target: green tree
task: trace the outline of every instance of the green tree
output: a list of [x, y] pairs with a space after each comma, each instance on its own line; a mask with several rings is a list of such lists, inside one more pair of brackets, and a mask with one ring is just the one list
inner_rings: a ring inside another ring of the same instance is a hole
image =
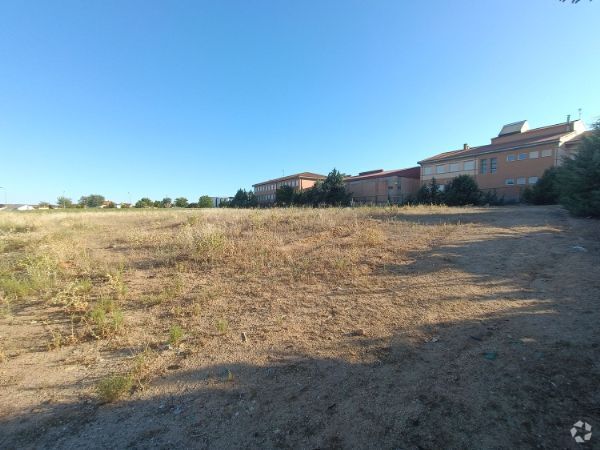
[[285, 185], [276, 190], [275, 198], [277, 204], [283, 206], [288, 206], [293, 204], [294, 202], [295, 191], [294, 188], [288, 185]]
[[439, 185], [434, 177], [432, 178], [428, 184], [423, 184], [417, 193], [416, 198], [417, 203], [424, 204], [438, 204], [443, 202], [443, 194], [440, 189]]
[[61, 208], [69, 208], [73, 207], [73, 203], [71, 199], [67, 197], [63, 196], [61, 196], [57, 198], [57, 205]]
[[482, 195], [475, 179], [472, 176], [464, 174], [454, 178], [447, 184], [443, 196], [444, 203], [451, 206], [478, 205], [481, 199]]
[[188, 202], [187, 198], [183, 197], [180, 197], [175, 199], [175, 206], [179, 208], [185, 208], [188, 206]]
[[146, 197], [145, 197], [143, 198], [142, 198], [135, 203], [135, 208], [148, 208], [153, 207], [154, 203], [152, 200]]
[[248, 208], [257, 206], [258, 203], [256, 197], [252, 191], [248, 191], [240, 188], [236, 193], [232, 200], [229, 203], [228, 207], [241, 208]]
[[164, 197], [160, 203], [160, 207], [165, 208], [171, 208], [172, 206], [172, 199], [168, 197]]
[[565, 159], [558, 173], [559, 195], [560, 203], [574, 215], [583, 216], [600, 217], [600, 120], [594, 125], [592, 134], [585, 137], [579, 145], [574, 157]]
[[213, 201], [210, 196], [206, 195], [204, 195], [199, 198], [198, 203], [198, 207], [201, 208], [209, 208], [213, 207]]
[[105, 197], [101, 195], [96, 194], [92, 194], [88, 196], [82, 196], [79, 200], [79, 204], [82, 206], [90, 208], [98, 207], [102, 206], [105, 200]]
[[322, 194], [322, 202], [329, 205], [346, 206], [350, 205], [351, 199], [351, 194], [345, 191], [344, 175], [342, 174], [334, 168], [328, 175], [320, 186]]
[[560, 194], [559, 175], [560, 169], [555, 167], [551, 167], [544, 172], [544, 173], [533, 186], [529, 186], [523, 191], [522, 200], [528, 203], [539, 205], [556, 204], [558, 203]]
[[345, 190], [344, 175], [334, 168], [323, 181], [319, 181], [312, 187], [301, 192], [295, 193], [294, 200], [294, 204], [318, 206], [321, 205], [344, 206], [350, 205], [351, 201], [351, 194]]

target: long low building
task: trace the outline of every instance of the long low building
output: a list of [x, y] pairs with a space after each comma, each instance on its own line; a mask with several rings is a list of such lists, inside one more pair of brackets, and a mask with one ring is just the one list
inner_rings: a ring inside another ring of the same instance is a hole
[[364, 172], [362, 172], [355, 176], [348, 177], [344, 179], [347, 191], [351, 193], [354, 202], [362, 204], [401, 204], [413, 200], [420, 186], [420, 167], [412, 167], [414, 168], [391, 170], [385, 171], [381, 169]]
[[442, 189], [446, 183], [459, 175], [466, 174], [473, 176], [482, 190], [495, 192], [498, 197], [510, 201], [519, 201], [526, 186], [535, 184], [547, 168], [560, 165], [564, 157], [572, 155], [581, 139], [587, 132], [582, 120], [568, 121], [553, 125], [530, 129], [527, 120], [504, 125], [498, 136], [491, 139], [491, 144], [474, 147], [464, 144], [462, 149], [442, 153], [418, 162], [421, 167], [421, 184], [430, 183], [433, 177]]
[[274, 203], [276, 199], [276, 190], [284, 186], [291, 186], [295, 191], [300, 191], [313, 187], [317, 181], [324, 180], [327, 176], [309, 172], [304, 172], [295, 174], [274, 179], [254, 184], [253, 187], [255, 195], [259, 204], [265, 205]]

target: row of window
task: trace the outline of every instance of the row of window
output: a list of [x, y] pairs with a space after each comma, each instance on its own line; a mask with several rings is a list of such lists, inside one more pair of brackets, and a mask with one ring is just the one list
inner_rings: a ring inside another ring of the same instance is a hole
[[[507, 161], [510, 162], [517, 160], [536, 159], [540, 157], [540, 151], [535, 150], [537, 151], [523, 152], [516, 155], [514, 154], [508, 154], [506, 158]], [[552, 149], [541, 150], [541, 157], [548, 157], [552, 156]]]
[[257, 198], [258, 201], [268, 201], [275, 200], [275, 194], [268, 194], [266, 195], [258, 195]]
[[255, 190], [257, 191], [255, 192], [271, 191], [287, 185], [288, 186], [297, 187], [299, 186], [299, 182], [298, 178], [293, 180], [283, 181], [283, 182], [257, 186]]
[[[475, 166], [475, 160], [466, 161], [457, 163], [452, 163], [448, 165], [444, 164], [435, 166], [436, 174], [441, 174], [455, 172], [474, 170]], [[431, 175], [433, 172], [433, 167], [424, 167], [424, 175]]]
[[[441, 174], [464, 171], [471, 171], [475, 169], [475, 160], [470, 160], [468, 161], [446, 164], [444, 164], [435, 166], [435, 174]], [[508, 154], [505, 159], [510, 162], [518, 160], [535, 159], [542, 157], [550, 157], [553, 153], [553, 149], [545, 149], [547, 150], [526, 152], [515, 154]], [[479, 160], [479, 174], [494, 173], [497, 171], [497, 157]], [[433, 175], [433, 167], [430, 166], [423, 168], [423, 175]]]
[[[538, 177], [534, 176], [526, 178], [527, 177], [520, 177], [516, 178], [516, 185], [534, 184], [538, 181]], [[509, 178], [505, 180], [505, 185], [515, 185], [515, 179], [513, 178]]]

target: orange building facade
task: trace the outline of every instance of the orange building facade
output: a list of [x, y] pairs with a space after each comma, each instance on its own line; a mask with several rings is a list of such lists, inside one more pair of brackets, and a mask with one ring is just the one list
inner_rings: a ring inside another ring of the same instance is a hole
[[420, 186], [420, 167], [414, 167], [407, 169], [391, 170], [385, 171], [381, 169], [366, 172], [362, 172], [355, 176], [348, 177], [344, 179], [347, 192], [351, 193], [353, 202], [361, 204], [402, 204], [413, 199]]
[[519, 201], [525, 188], [536, 183], [547, 168], [561, 165], [563, 159], [573, 154], [582, 138], [586, 133], [583, 121], [577, 120], [544, 127], [529, 129], [527, 121], [516, 122], [504, 126], [498, 136], [491, 139], [491, 144], [471, 148], [466, 144], [459, 150], [442, 153], [419, 162], [421, 169], [420, 184], [427, 184], [434, 178], [442, 190], [450, 180], [460, 175], [466, 174], [474, 177], [482, 190], [495, 192], [498, 197], [510, 201]]
[[259, 204], [265, 205], [274, 203], [276, 199], [276, 190], [284, 186], [291, 186], [294, 190], [301, 191], [310, 188], [315, 185], [316, 181], [324, 180], [327, 176], [309, 172], [303, 172], [296, 174], [287, 176], [266, 181], [258, 183], [253, 185], [253, 190]]

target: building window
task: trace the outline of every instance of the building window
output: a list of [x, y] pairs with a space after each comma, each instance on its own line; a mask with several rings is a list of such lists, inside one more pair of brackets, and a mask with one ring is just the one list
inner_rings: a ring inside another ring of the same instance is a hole
[[451, 163], [449, 166], [449, 172], [455, 172], [460, 171], [460, 163]]
[[527, 159], [528, 155], [527, 153], [519, 153], [518, 158], [518, 160], [523, 160]]
[[526, 184], [526, 178], [524, 177], [518, 177], [517, 179], [517, 183], [518, 185], [522, 185]]
[[475, 161], [471, 160], [473, 161], [465, 161], [463, 165], [464, 170], [474, 170], [475, 166]]
[[541, 155], [543, 157], [547, 157], [552, 156], [552, 150], [550, 149], [546, 150], [542, 150]]
[[532, 151], [530, 152], [529, 153], [529, 157], [530, 159], [534, 159], [539, 158], [539, 151]]
[[511, 161], [515, 161], [515, 155], [513, 154], [509, 154], [508, 156], [507, 154], [506, 160], [510, 162]]
[[537, 183], [538, 179], [538, 177], [537, 177], [533, 176], [535, 177], [530, 177], [528, 178], [528, 182], [529, 184], [533, 184]]
[[514, 185], [514, 183], [515, 183], [513, 178], [509, 178], [505, 180], [505, 185]]
[[444, 192], [446, 187], [444, 184], [440, 184], [442, 185], [438, 185], [438, 188], [440, 192]]
[[431, 175], [433, 172], [433, 167], [429, 166], [427, 167], [425, 167], [423, 173], [425, 175]]
[[487, 159], [484, 159], [480, 160], [480, 173], [483, 174], [487, 173], [488, 169], [488, 161]]
[[436, 173], [439, 174], [444, 174], [445, 172], [445, 165], [438, 165], [440, 166], [436, 166]]
[[493, 157], [495, 158], [490, 158], [490, 173], [495, 173], [497, 170], [497, 158]]

